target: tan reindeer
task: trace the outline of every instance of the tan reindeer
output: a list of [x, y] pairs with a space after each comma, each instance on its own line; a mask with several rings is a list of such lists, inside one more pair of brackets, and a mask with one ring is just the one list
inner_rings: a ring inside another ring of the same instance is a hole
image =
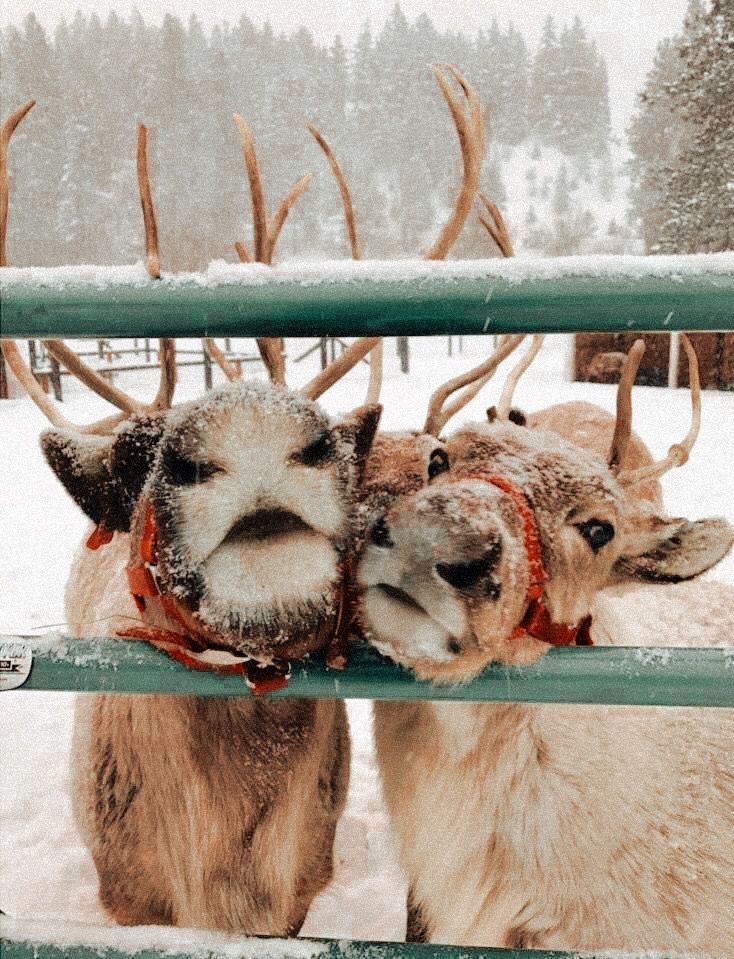
[[[734, 718], [727, 710], [419, 703], [375, 704], [375, 736], [386, 801], [399, 837], [402, 863], [409, 882], [408, 939], [482, 946], [673, 951], [731, 958], [734, 954]], [[631, 428], [624, 395], [609, 463], [553, 433], [501, 421], [466, 427], [447, 440], [431, 462], [427, 487], [396, 500], [375, 524], [357, 576], [365, 590], [364, 623], [376, 647], [425, 678], [444, 683], [467, 680], [491, 662], [521, 665], [541, 657], [553, 643], [588, 642], [588, 615], [600, 588], [612, 582], [675, 582], [692, 578], [715, 564], [732, 546], [734, 531], [725, 521], [670, 519], [636, 490], [686, 458], [694, 439], [698, 408], [694, 402], [694, 427], [686, 440], [659, 463], [626, 470], [624, 452]], [[620, 394], [632, 383], [633, 356]]]
[[[119, 392], [102, 394], [122, 409], [118, 417], [80, 429], [73, 428], [39, 389], [13, 343], [3, 343], [4, 355], [30, 394], [59, 429], [43, 435], [44, 452], [55, 473], [95, 525], [72, 570], [67, 593], [67, 614], [72, 634], [147, 639], [191, 665], [243, 671], [256, 686], [275, 681], [286, 663], [339, 639], [349, 620], [346, 598], [351, 554], [360, 528], [356, 494], [379, 417], [379, 407], [367, 406], [336, 425], [312, 401], [379, 342], [374, 336], [355, 344], [300, 394], [270, 385], [234, 383], [192, 403], [171, 409], [176, 364], [163, 362], [160, 397], [146, 408]], [[334, 829], [345, 798], [350, 757], [344, 704], [328, 702], [224, 700], [169, 696], [135, 697], [91, 696], [80, 703], [75, 730], [74, 800], [77, 817], [98, 870], [102, 903], [118, 922], [201, 926], [250, 933], [296, 934], [312, 899], [330, 878]], [[459, 135], [466, 166], [456, 208], [474, 194], [480, 163], [473, 144], [482, 118], [475, 95], [455, 74], [467, 101], [466, 111], [439, 74]], [[284, 206], [268, 230], [252, 137], [240, 121], [253, 201], [257, 258], [269, 263]], [[149, 273], [161, 274], [143, 138], [139, 160]], [[104, 384], [66, 348], [62, 360], [98, 393]], [[433, 252], [444, 255], [467, 212], [451, 216]], [[279, 345], [260, 345], [273, 379], [282, 379]], [[230, 378], [235, 375], [211, 341], [207, 346]]]
[[[268, 384], [236, 383], [171, 409], [176, 372], [172, 344], [161, 346], [161, 384], [153, 404], [143, 405], [111, 387], [58, 340], [53, 344], [59, 359], [86, 383], [121, 409], [118, 416], [76, 429], [39, 388], [13, 342], [1, 344], [10, 367], [57, 428], [42, 435], [42, 446], [50, 466], [95, 527], [71, 570], [66, 600], [71, 635], [145, 638], [192, 665], [241, 672], [255, 688], [280, 683], [288, 661], [330, 644], [348, 623], [345, 587], [357, 524], [356, 489], [379, 417], [379, 407], [365, 407], [336, 424], [313, 401], [378, 342], [374, 337], [359, 341], [299, 393]], [[349, 768], [348, 728], [344, 703], [115, 695], [80, 699], [75, 727], [73, 796], [77, 818], [98, 870], [101, 903], [122, 924], [157, 923], [207, 927], [250, 933], [295, 934], [312, 900], [330, 879], [334, 830], [346, 797]], [[143, 129], [139, 138], [138, 167], [146, 232], [146, 259], [151, 276], [161, 275]], [[3, 161], [10, 134], [29, 107], [15, 113], [2, 128]], [[274, 378], [281, 378], [273, 344], [266, 344]]]
[[[50, 466], [95, 526], [72, 569], [65, 601], [71, 635], [145, 638], [197, 668], [210, 663], [226, 671], [243, 671], [255, 688], [277, 683], [288, 662], [328, 645], [348, 620], [345, 588], [357, 525], [356, 489], [379, 417], [379, 407], [364, 407], [337, 424], [328, 418], [309, 396], [268, 384], [234, 382], [190, 403], [151, 414], [133, 414], [113, 432], [59, 429], [43, 434], [43, 449]], [[80, 698], [75, 722], [72, 789], [76, 816], [97, 868], [102, 905], [121, 924], [175, 924], [253, 933], [291, 935], [299, 930], [312, 899], [331, 878], [334, 831], [346, 797], [349, 767], [348, 728], [344, 703], [156, 696], [98, 695]]]

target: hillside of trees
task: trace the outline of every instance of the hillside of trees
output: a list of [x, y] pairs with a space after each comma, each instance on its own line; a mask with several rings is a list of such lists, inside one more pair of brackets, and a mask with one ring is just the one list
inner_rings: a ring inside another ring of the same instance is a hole
[[[49, 34], [33, 15], [0, 33], [2, 114], [32, 97], [39, 103], [20, 127], [11, 146], [12, 185], [9, 254], [15, 265], [134, 261], [141, 256], [141, 226], [135, 175], [136, 124], [144, 121], [151, 129], [152, 178], [166, 268], [195, 269], [218, 257], [234, 258], [232, 243], [243, 236], [250, 209], [233, 111], [243, 114], [255, 133], [270, 205], [306, 170], [320, 175], [293, 212], [282, 238], [281, 256], [338, 257], [347, 253], [338, 195], [323, 158], [304, 129], [306, 121], [315, 123], [333, 144], [352, 186], [365, 254], [373, 258], [418, 255], [451, 203], [460, 172], [454, 130], [429, 68], [431, 62], [457, 63], [480, 92], [489, 114], [490, 149], [485, 166], [485, 189], [499, 201], [505, 200], [504, 164], [525, 180], [531, 204], [521, 228], [528, 247], [542, 253], [577, 252], [595, 230], [593, 214], [573, 199], [581, 182], [611, 190], [609, 110], [606, 67], [580, 21], [559, 29], [549, 17], [537, 50], [532, 51], [516, 28], [500, 29], [495, 21], [474, 37], [437, 30], [427, 15], [410, 24], [397, 5], [379, 34], [364, 28], [352, 49], [337, 37], [330, 46], [319, 45], [303, 27], [286, 37], [245, 18], [205, 31], [196, 16], [185, 24], [169, 14], [158, 27], [147, 24], [141, 16], [75, 17]], [[477, 227], [469, 231], [456, 255], [484, 256], [492, 252], [487, 236]], [[523, 170], [514, 170], [517, 150], [523, 157]], [[551, 169], [543, 161], [550, 154], [558, 161]]]
[[691, 0], [681, 35], [660, 43], [653, 69], [649, 75], [628, 134], [633, 155], [631, 167], [633, 186], [632, 201], [647, 252], [675, 253], [710, 252], [734, 249], [734, 0], [717, 0], [705, 5], [699, 0]]

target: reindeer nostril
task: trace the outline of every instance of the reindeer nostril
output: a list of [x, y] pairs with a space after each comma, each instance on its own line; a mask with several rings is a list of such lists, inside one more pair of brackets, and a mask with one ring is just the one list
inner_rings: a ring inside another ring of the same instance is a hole
[[480, 579], [496, 567], [501, 551], [501, 545], [498, 541], [481, 558], [464, 562], [451, 564], [443, 563], [436, 564], [434, 568], [438, 575], [456, 589], [468, 589], [478, 583]]
[[390, 536], [390, 532], [388, 526], [383, 518], [379, 518], [373, 525], [370, 531], [369, 536], [370, 541], [375, 545], [379, 547], [388, 548], [393, 547], [394, 543]]
[[449, 652], [455, 655], [457, 655], [463, 651], [463, 648], [460, 642], [455, 638], [451, 637], [448, 642], [447, 647]]

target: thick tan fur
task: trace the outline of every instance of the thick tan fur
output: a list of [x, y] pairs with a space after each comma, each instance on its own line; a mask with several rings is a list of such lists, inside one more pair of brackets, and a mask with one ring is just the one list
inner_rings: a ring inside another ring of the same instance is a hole
[[[101, 902], [120, 924], [171, 924], [253, 934], [292, 935], [298, 932], [311, 901], [331, 879], [334, 832], [346, 799], [350, 754], [347, 714], [341, 701], [261, 701], [186, 697], [109, 695], [80, 697], [75, 725], [73, 791], [77, 820], [98, 869]], [[67, 592], [67, 613], [74, 636], [113, 634], [129, 617], [138, 618], [125, 582], [124, 568], [129, 552], [128, 535], [117, 534], [112, 544], [96, 554], [83, 548], [74, 566]]]
[[[135, 420], [111, 437], [84, 438], [72, 433], [46, 433], [41, 441], [50, 465], [86, 514], [115, 537], [96, 552], [83, 546], [72, 570], [67, 591], [67, 616], [73, 636], [115, 636], [128, 626], [181, 631], [181, 622], [200, 643], [277, 665], [324, 647], [331, 639], [344, 587], [343, 557], [350, 554], [359, 535], [356, 492], [379, 418], [379, 407], [362, 408], [335, 424], [315, 405], [294, 393], [258, 384], [236, 383], [157, 418]], [[203, 927], [248, 934], [296, 935], [313, 898], [331, 878], [334, 831], [346, 799], [350, 756], [347, 714], [342, 702], [110, 695], [82, 699], [75, 729], [73, 792], [76, 816], [98, 871], [101, 901], [113, 918], [124, 925], [156, 923]], [[160, 596], [146, 595], [139, 611], [130, 595], [125, 568], [145, 560], [153, 567]], [[153, 522], [155, 547], [144, 531]], [[304, 554], [309, 567], [298, 568]]]
[[[646, 950], [734, 959], [734, 713], [723, 710], [375, 702], [375, 733], [378, 761], [387, 805], [400, 840], [401, 862], [408, 881], [408, 939], [470, 946], [586, 950]], [[529, 417], [539, 436], [513, 439], [512, 427], [497, 427], [507, 433], [507, 460], [494, 450], [491, 470], [510, 465], [525, 445], [541, 458], [556, 445], [539, 432], [546, 428], [581, 445], [570, 476], [568, 461], [549, 454], [544, 469], [524, 477], [543, 530], [552, 531], [543, 544], [550, 553], [562, 547], [563, 539], [554, 540], [553, 514], [565, 515], [571, 490], [594, 499], [595, 470], [601, 477], [613, 427], [613, 418], [586, 404], [565, 404]], [[539, 657], [548, 647], [528, 637], [511, 643], [466, 644], [454, 661], [415, 660], [417, 673], [460, 682], [493, 658], [522, 663]], [[388, 514], [383, 533], [419, 552], [441, 544], [440, 527], [421, 536], [420, 524], [433, 521], [430, 512], [420, 513], [420, 497], [407, 496], [404, 505]], [[492, 434], [486, 427], [478, 434], [466, 430], [445, 445], [453, 461], [460, 459], [465, 477], [479, 471]], [[664, 628], [644, 636], [650, 646], [701, 645], [707, 638], [686, 620], [682, 610], [674, 638]], [[441, 507], [441, 480], [429, 507], [460, 524], [476, 525], [471, 505], [478, 503], [476, 491]], [[609, 480], [599, 481], [597, 513], [622, 523], [622, 503]], [[605, 629], [603, 592], [594, 636], [598, 642], [623, 642], [619, 617]], [[469, 600], [465, 617], [475, 637], [485, 631], [481, 608], [492, 604]], [[559, 609], [573, 609], [574, 596], [551, 582], [551, 596]], [[432, 598], [407, 577], [400, 581], [430, 614]], [[648, 462], [649, 452], [633, 437], [627, 461]], [[639, 492], [640, 503], [659, 504], [656, 484]], [[496, 507], [496, 521], [512, 534], [512, 517]], [[546, 562], [563, 580], [566, 567], [546, 553]], [[526, 584], [519, 572], [515, 590], [519, 609]], [[665, 590], [679, 587], [655, 586], [650, 593], [660, 602]], [[498, 577], [506, 587], [512, 573], [499, 565]], [[384, 559], [382, 573], [390, 583], [391, 560]], [[417, 545], [399, 540], [413, 529]], [[714, 642], [731, 640], [717, 630]], [[551, 488], [537, 487], [539, 475]], [[581, 426], [574, 437], [574, 414]]]

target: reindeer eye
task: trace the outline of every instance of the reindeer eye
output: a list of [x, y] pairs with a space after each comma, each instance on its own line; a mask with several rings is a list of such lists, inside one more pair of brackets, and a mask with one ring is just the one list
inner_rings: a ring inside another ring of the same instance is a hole
[[591, 548], [594, 553], [596, 553], [613, 539], [615, 535], [614, 527], [608, 522], [595, 519], [591, 519], [583, 523], [576, 524], [576, 528]]
[[204, 483], [217, 473], [222, 472], [221, 468], [212, 463], [193, 461], [172, 450], [164, 452], [164, 467], [168, 478], [173, 485], [180, 486], [186, 486]]
[[449, 470], [449, 458], [447, 452], [441, 448], [436, 448], [430, 454], [427, 471], [429, 480], [433, 479], [438, 475]]
[[317, 466], [327, 462], [333, 459], [335, 451], [333, 438], [329, 432], [324, 432], [315, 437], [317, 438], [304, 448], [298, 456], [298, 460], [304, 465], [311, 467]]

